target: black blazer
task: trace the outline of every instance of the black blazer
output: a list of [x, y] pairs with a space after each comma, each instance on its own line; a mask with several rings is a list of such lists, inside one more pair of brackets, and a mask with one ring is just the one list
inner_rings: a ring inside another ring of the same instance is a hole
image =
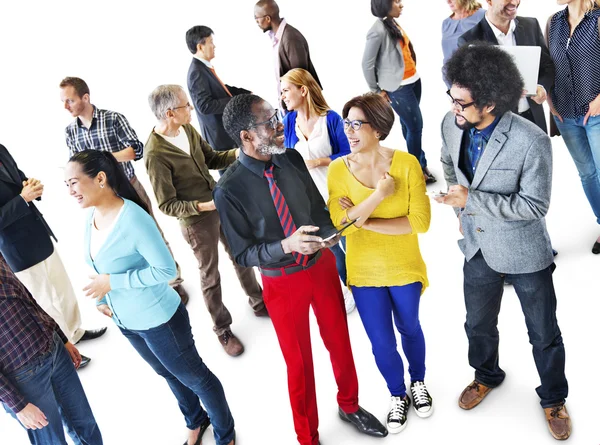
[[32, 201], [28, 205], [20, 195], [22, 188], [22, 182], [28, 178], [19, 170], [13, 158], [4, 146], [0, 144], [0, 251], [13, 272], [19, 272], [35, 265], [48, 258], [55, 251], [51, 238], [56, 239], [50, 228]]
[[[237, 145], [227, 133], [223, 126], [222, 119], [222, 114], [226, 106], [231, 99], [219, 81], [211, 71], [204, 63], [193, 57], [188, 73], [187, 81], [189, 93], [199, 121], [202, 136], [214, 150], [221, 151], [235, 148]], [[245, 89], [226, 85], [228, 90], [234, 96], [251, 92]]]
[[322, 89], [322, 86], [310, 57], [309, 47], [307, 42], [303, 35], [295, 28], [287, 23], [283, 32], [279, 46], [278, 55], [279, 59], [280, 77], [284, 75], [290, 70], [296, 68], [301, 68], [310, 72], [313, 77]]
[[[538, 84], [542, 85], [549, 94], [554, 84], [555, 74], [555, 68], [537, 19], [533, 18], [517, 16], [515, 20], [515, 29], [514, 34], [517, 46], [541, 46], [541, 55], [539, 72], [538, 77]], [[475, 41], [486, 41], [498, 45], [497, 39], [485, 16], [479, 23], [460, 37], [458, 41], [459, 47], [465, 43]], [[542, 106], [528, 97], [528, 102], [536, 124], [547, 133], [547, 128], [545, 114]]]

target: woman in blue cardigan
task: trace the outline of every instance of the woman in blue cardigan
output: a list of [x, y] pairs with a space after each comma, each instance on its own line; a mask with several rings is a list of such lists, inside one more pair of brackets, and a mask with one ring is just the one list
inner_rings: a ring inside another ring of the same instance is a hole
[[[290, 112], [283, 119], [284, 128], [285, 146], [298, 151], [302, 155], [311, 176], [326, 203], [328, 199], [327, 174], [329, 164], [338, 157], [346, 155], [350, 153], [349, 143], [344, 131], [344, 125], [341, 116], [330, 109], [322, 94], [321, 88], [309, 72], [300, 68], [296, 68], [287, 72], [281, 79], [281, 98]], [[347, 314], [355, 308], [354, 298], [346, 286], [345, 239], [331, 248], [336, 258], [336, 265], [343, 287], [345, 303]]]
[[189, 433], [185, 445], [199, 445], [206, 429], [212, 424], [217, 445], [235, 445], [234, 422], [220, 381], [205, 365], [195, 347], [188, 314], [178, 295], [167, 283], [175, 277], [176, 269], [174, 261], [145, 205], [140, 199], [111, 153], [86, 149], [70, 158], [65, 171], [65, 181], [71, 194], [82, 208], [90, 208], [85, 231], [85, 260], [98, 273], [85, 288], [86, 295], [97, 299], [98, 310], [111, 317], [131, 344], [156, 373], [165, 378], [177, 400], [184, 416]]

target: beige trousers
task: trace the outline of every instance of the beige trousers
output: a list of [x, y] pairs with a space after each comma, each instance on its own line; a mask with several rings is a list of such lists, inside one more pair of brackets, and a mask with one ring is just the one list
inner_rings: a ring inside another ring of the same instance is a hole
[[85, 332], [81, 327], [81, 317], [76, 296], [67, 273], [56, 249], [46, 260], [15, 274], [30, 292], [36, 301], [44, 311], [54, 319], [68, 339], [73, 343], [78, 342]]

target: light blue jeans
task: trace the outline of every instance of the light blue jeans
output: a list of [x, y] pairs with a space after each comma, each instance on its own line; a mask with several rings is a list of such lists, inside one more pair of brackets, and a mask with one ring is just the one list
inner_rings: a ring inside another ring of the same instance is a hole
[[597, 219], [598, 224], [600, 224], [600, 116], [590, 117], [586, 125], [583, 125], [584, 116], [575, 119], [565, 118], [562, 123], [556, 118], [554, 118], [557, 126], [574, 161], [579, 173], [583, 188], [587, 198]]

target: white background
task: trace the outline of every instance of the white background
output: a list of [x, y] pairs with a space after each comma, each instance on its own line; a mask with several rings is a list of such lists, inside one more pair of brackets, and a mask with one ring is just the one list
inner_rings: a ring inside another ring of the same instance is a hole
[[[82, 259], [82, 212], [67, 194], [61, 169], [68, 158], [63, 129], [72, 119], [59, 102], [59, 81], [66, 76], [80, 76], [88, 82], [94, 105], [124, 113], [144, 143], [154, 123], [146, 98], [153, 87], [166, 82], [184, 85], [191, 57], [185, 43], [185, 30], [194, 25], [205, 24], [214, 29], [218, 55], [213, 63], [224, 82], [251, 90], [274, 103], [275, 91], [270, 41], [253, 22], [253, 1], [107, 1], [36, 1], [3, 3], [0, 18], [0, 139], [28, 175], [41, 179], [47, 185], [40, 207], [59, 239], [59, 249], [79, 296], [85, 328], [109, 325], [109, 332], [101, 339], [80, 344], [80, 351], [94, 360], [79, 373], [106, 444], [178, 444], [186, 438], [185, 423], [165, 382], [144, 363], [109, 319], [104, 319], [81, 293], [89, 272]], [[459, 236], [454, 212], [433, 202], [431, 230], [420, 238], [431, 285], [422, 298], [421, 320], [427, 341], [427, 383], [435, 402], [435, 415], [423, 421], [411, 412], [407, 429], [398, 436], [387, 436], [386, 443], [421, 443], [551, 444], [555, 442], [549, 433], [534, 389], [539, 383], [520, 306], [512, 288], [507, 287], [500, 319], [501, 364], [508, 377], [478, 408], [468, 413], [457, 406], [457, 397], [474, 376], [467, 362], [467, 342], [463, 327], [465, 313], [462, 292], [462, 255], [455, 243]], [[197, 264], [174, 219], [161, 214], [157, 216], [182, 267], [191, 300], [188, 307], [199, 352], [224, 385], [235, 420], [239, 445], [296, 444], [287, 392], [285, 367], [270, 320], [254, 318], [226, 257], [221, 262], [224, 299], [234, 318], [233, 330], [245, 344], [246, 351], [239, 359], [226, 356], [211, 329], [212, 325], [201, 297]], [[558, 298], [558, 319], [564, 335], [570, 391], [568, 407], [573, 419], [572, 444], [598, 444], [597, 405], [598, 398], [597, 371], [598, 258], [589, 252], [600, 232], [581, 188], [575, 167], [561, 139], [554, 138], [554, 181], [552, 205], [547, 220], [554, 247], [560, 252], [554, 277]], [[339, 112], [346, 100], [367, 90], [360, 66], [366, 32], [373, 22], [368, 1], [280, 0], [282, 15], [305, 35], [328, 102]], [[440, 72], [442, 57], [440, 38], [441, 21], [450, 13], [444, 0], [407, 0], [401, 22], [414, 43], [423, 80], [424, 147], [432, 170], [441, 180], [439, 124], [448, 107]], [[361, 435], [337, 418], [336, 389], [327, 353], [312, 322], [322, 444], [384, 443]], [[349, 325], [360, 385], [360, 404], [383, 420], [387, 413], [389, 393], [377, 369], [357, 312], [349, 315]], [[25, 432], [9, 415], [0, 415], [0, 445], [27, 444]], [[559, 9], [551, 0], [524, 0], [519, 14], [537, 17], [544, 29], [547, 16]], [[386, 145], [405, 150], [398, 123]], [[141, 181], [152, 194], [142, 161], [134, 164]], [[210, 429], [203, 443], [215, 444]], [[434, 189], [444, 188], [440, 180]]]

